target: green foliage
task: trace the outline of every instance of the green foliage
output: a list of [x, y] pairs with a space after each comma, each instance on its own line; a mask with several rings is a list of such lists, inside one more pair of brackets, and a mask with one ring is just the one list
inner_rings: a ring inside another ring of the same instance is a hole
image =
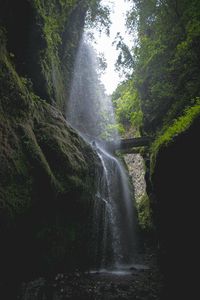
[[200, 2], [196, 0], [175, 0], [177, 1], [165, 0], [161, 1], [155, 0], [148, 1], [144, 0], [133, 0], [132, 10], [130, 10], [127, 20], [127, 26], [132, 33], [138, 32], [138, 40], [137, 45], [132, 49], [134, 60], [132, 64], [134, 81], [141, 101], [141, 107], [144, 115], [143, 124], [143, 128], [147, 133], [154, 132], [163, 125], [163, 122], [170, 124], [171, 120], [179, 116], [188, 105], [193, 105], [193, 99], [200, 96], [200, 56], [199, 52], [200, 32]]
[[140, 107], [140, 103], [138, 95], [137, 90], [133, 88], [133, 84], [131, 80], [127, 80], [119, 86], [115, 92], [113, 94], [112, 98], [115, 109], [116, 119], [120, 127], [128, 126], [132, 126], [135, 130], [137, 132], [142, 123], [142, 113]]
[[116, 123], [118, 124], [109, 124], [105, 127], [103, 132], [101, 133], [100, 138], [107, 141], [112, 140], [113, 136], [117, 133], [120, 133], [118, 134], [123, 135], [125, 132], [125, 130], [122, 124]]
[[133, 70], [134, 60], [131, 51], [127, 45], [125, 44], [124, 40], [120, 34], [121, 33], [117, 33], [117, 35], [113, 43], [113, 45], [116, 45], [116, 50], [119, 50], [120, 52], [120, 53], [115, 64], [116, 70], [126, 74], [127, 78], [130, 74], [128, 73]]
[[62, 41], [61, 36], [65, 28], [66, 22], [68, 19], [70, 12], [71, 14], [72, 9], [74, 9], [78, 3], [78, 1], [76, 0], [61, 0], [59, 1], [55, 0], [51, 1], [47, 0], [43, 1], [39, 0], [34, 0], [34, 4], [41, 19], [42, 19], [42, 23], [44, 24], [43, 30], [44, 38], [45, 38], [49, 48], [51, 48], [55, 50], [58, 50], [58, 48]]
[[[106, 7], [102, 6], [100, 0], [88, 0], [84, 1], [72, 0], [44, 0], [33, 0], [33, 4], [36, 11], [37, 25], [41, 31], [42, 45], [43, 45], [38, 55], [39, 72], [41, 72], [42, 80], [44, 83], [44, 91], [41, 97], [46, 99], [50, 103], [56, 104], [59, 108], [64, 109], [66, 98], [69, 93], [69, 89], [70, 79], [72, 76], [74, 62], [77, 50], [82, 33], [85, 19], [88, 27], [99, 26], [101, 28], [106, 27], [108, 31], [109, 23], [109, 11]], [[105, 66], [105, 61], [102, 59], [100, 64]], [[41, 83], [38, 84], [41, 90]]]
[[101, 0], [88, 0], [87, 3], [88, 3], [88, 7], [85, 25], [88, 29], [92, 28], [96, 28], [97, 29], [101, 32], [103, 30], [105, 30], [107, 34], [109, 34], [109, 30], [110, 22], [109, 16], [110, 12], [108, 6], [104, 5], [102, 5]]
[[165, 125], [161, 132], [158, 135], [151, 147], [151, 151], [152, 155], [151, 160], [151, 172], [153, 172], [153, 169], [155, 164], [156, 156], [161, 147], [165, 147], [166, 146], [174, 140], [172, 139], [189, 128], [195, 119], [199, 116], [200, 116], [200, 98], [196, 98], [196, 102], [197, 103], [192, 106], [185, 109], [184, 114], [177, 119], [175, 119], [171, 126], [167, 126]]

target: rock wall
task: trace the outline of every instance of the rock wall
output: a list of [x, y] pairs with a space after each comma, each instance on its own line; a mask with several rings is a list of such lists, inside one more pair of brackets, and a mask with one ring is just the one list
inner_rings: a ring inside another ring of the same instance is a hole
[[131, 153], [133, 154], [128, 154], [124, 155], [124, 158], [133, 184], [135, 201], [136, 201], [136, 206], [138, 215], [138, 219], [141, 231], [144, 234], [148, 233], [148, 237], [152, 229], [152, 225], [151, 214], [150, 203], [149, 198], [146, 192], [146, 186], [145, 175], [146, 173], [144, 160], [141, 154], [137, 153]]
[[7, 45], [8, 51], [19, 75], [31, 79], [31, 83], [36, 94], [46, 101], [64, 111], [64, 109], [69, 92], [69, 88], [73, 69], [73, 65], [77, 47], [82, 33], [87, 8], [86, 1], [81, 1], [77, 0], [71, 1], [51, 0], [24, 0], [14, 1], [10, 0], [4, 1], [0, 2], [0, 24], [6, 29], [7, 35]]
[[135, 197], [136, 201], [140, 201], [138, 200], [145, 194], [146, 188], [145, 177], [144, 179], [145, 173], [144, 160], [140, 154], [126, 154], [125, 156], [124, 154], [125, 161], [128, 167], [129, 173], [132, 179], [135, 192]]
[[[55, 272], [73, 269], [77, 267], [85, 269], [89, 266], [91, 258], [90, 247], [90, 220], [95, 190], [95, 171], [99, 161], [89, 145], [84, 142], [72, 128], [68, 125], [61, 112], [68, 92], [67, 87], [70, 81], [73, 62], [84, 19], [85, 5], [77, 7], [78, 1], [21, 1], [1, 1], [0, 6], [0, 149], [0, 286], [2, 281], [11, 281], [16, 282], [24, 278], [28, 279], [43, 273], [50, 275]], [[68, 62], [63, 68], [62, 59]], [[70, 25], [73, 30], [69, 31]]]
[[176, 299], [184, 297], [191, 299], [196, 299], [195, 292], [198, 292], [196, 275], [194, 271], [198, 255], [199, 217], [199, 162], [200, 146], [199, 141], [200, 123], [200, 119], [198, 116], [188, 129], [173, 138], [173, 141], [164, 147], [161, 147], [157, 155], [154, 169], [151, 178], [151, 186], [148, 186], [152, 203], [153, 214], [158, 236], [161, 267], [165, 275], [166, 283], [165, 299]]

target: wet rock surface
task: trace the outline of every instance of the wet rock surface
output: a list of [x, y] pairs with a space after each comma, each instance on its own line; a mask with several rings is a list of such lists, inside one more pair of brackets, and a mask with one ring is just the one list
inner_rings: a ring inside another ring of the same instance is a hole
[[126, 163], [133, 183], [135, 193], [135, 197], [136, 201], [139, 201], [146, 191], [145, 174], [144, 160], [140, 154], [125, 154], [124, 157]]
[[155, 263], [150, 263], [150, 265], [136, 265], [131, 268], [125, 273], [115, 272], [116, 273], [102, 272], [82, 273], [78, 271], [72, 273], [66, 274], [59, 273], [51, 280], [40, 278], [34, 281], [28, 283], [24, 283], [20, 295], [17, 299], [26, 300], [38, 300], [42, 299], [55, 300], [61, 300], [70, 299], [77, 300], [81, 299], [94, 300], [124, 299], [139, 300], [157, 300], [161, 299], [162, 287], [162, 278], [158, 269]]
[[79, 272], [72, 274], [58, 274], [55, 279], [51, 282], [46, 281], [42, 278], [35, 281], [31, 282], [23, 287], [24, 295], [21, 299], [25, 300], [38, 299], [53, 299], [57, 300], [72, 299], [119, 299], [130, 299], [147, 300], [160, 299], [160, 292], [157, 284], [157, 280], [152, 281], [152, 276], [155, 276], [151, 270], [141, 270], [127, 275], [105, 274], [80, 274]]

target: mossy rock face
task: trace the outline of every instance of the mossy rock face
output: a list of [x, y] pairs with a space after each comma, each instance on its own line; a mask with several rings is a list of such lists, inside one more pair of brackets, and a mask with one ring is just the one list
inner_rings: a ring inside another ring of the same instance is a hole
[[164, 128], [158, 133], [156, 138], [152, 145], [150, 150], [151, 154], [151, 174], [153, 174], [154, 170], [154, 165], [155, 167], [157, 157], [159, 152], [161, 152], [162, 148], [164, 148], [170, 145], [176, 138], [178, 136], [187, 131], [192, 125], [192, 124], [197, 121], [194, 121], [200, 117], [200, 99], [198, 96], [193, 104], [193, 105], [188, 107], [180, 117], [174, 120], [173, 120], [172, 124], [168, 126], [164, 126]]
[[170, 143], [166, 144], [158, 150], [151, 179], [151, 200], [154, 223], [156, 226], [159, 243], [160, 261], [165, 277], [167, 284], [167, 295], [174, 295], [178, 298], [184, 298], [185, 295], [191, 295], [196, 287], [196, 276], [194, 271], [194, 267], [199, 257], [198, 246], [199, 226], [199, 187], [200, 145], [199, 141], [200, 123], [200, 117], [196, 116], [193, 121], [185, 130], [174, 136]]
[[63, 110], [64, 110], [67, 98], [69, 94], [69, 87], [72, 75], [74, 60], [82, 31], [84, 25], [84, 21], [87, 8], [85, 1], [80, 2], [76, 0], [69, 1], [53, 0], [22, 0], [18, 1], [6, 0], [2, 0], [0, 4], [0, 24], [3, 24], [7, 32], [7, 36], [8, 40], [7, 44], [8, 50], [11, 55], [16, 66], [16, 70], [20, 75], [31, 79], [33, 86], [34, 92], [49, 103]]
[[35, 95], [28, 85], [26, 80], [18, 75], [13, 66], [11, 59], [4, 46], [0, 44], [0, 64], [3, 68], [0, 72], [0, 165], [0, 241], [1, 245], [0, 252], [0, 278], [11, 278], [32, 277], [37, 274], [68, 270], [78, 267], [85, 268], [89, 267], [91, 258], [90, 247], [91, 219], [93, 202], [95, 195], [95, 171], [99, 164], [99, 159], [92, 149], [67, 123], [60, 111]]

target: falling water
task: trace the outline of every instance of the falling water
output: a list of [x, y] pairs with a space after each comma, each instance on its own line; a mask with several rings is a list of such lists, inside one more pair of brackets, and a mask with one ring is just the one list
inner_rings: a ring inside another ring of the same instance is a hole
[[115, 128], [115, 119], [111, 99], [104, 93], [104, 88], [99, 80], [98, 71], [98, 60], [95, 52], [91, 46], [87, 43], [83, 37], [77, 54], [70, 97], [66, 113], [66, 118], [85, 140], [91, 144], [97, 153], [101, 162], [102, 170], [98, 171], [96, 200], [94, 204], [93, 223], [93, 234], [94, 244], [93, 249], [95, 253], [95, 268], [117, 270], [135, 263], [136, 246], [135, 223], [135, 215], [133, 203], [133, 196], [130, 189], [128, 176], [124, 168], [123, 163], [110, 152], [105, 149], [105, 144], [102, 140], [102, 136], [112, 141], [119, 142], [118, 132]]

